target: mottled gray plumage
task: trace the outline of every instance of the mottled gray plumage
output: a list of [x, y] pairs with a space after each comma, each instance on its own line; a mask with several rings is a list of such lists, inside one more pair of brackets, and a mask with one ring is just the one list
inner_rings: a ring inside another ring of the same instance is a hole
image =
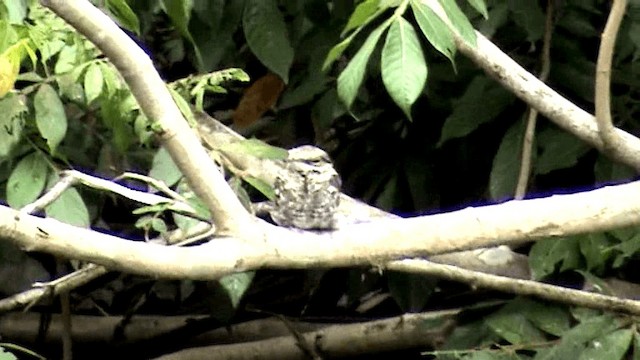
[[314, 146], [302, 146], [290, 150], [282, 170], [277, 174], [274, 185], [276, 199], [270, 212], [272, 218], [278, 225], [303, 229], [332, 229], [336, 227], [336, 214], [340, 196], [340, 179], [332, 164], [330, 159], [326, 152]]

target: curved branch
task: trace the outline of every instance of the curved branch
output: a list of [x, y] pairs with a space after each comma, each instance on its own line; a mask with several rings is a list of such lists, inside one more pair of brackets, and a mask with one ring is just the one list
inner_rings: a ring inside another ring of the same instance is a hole
[[[456, 44], [459, 51], [467, 56], [486, 72], [490, 76], [512, 92], [518, 97], [560, 127], [603, 152], [613, 159], [640, 171], [640, 139], [620, 129], [614, 129], [618, 143], [617, 151], [613, 153], [607, 153], [596, 124], [595, 117], [580, 108], [559, 94], [523, 68], [494, 44], [480, 33], [476, 31], [477, 41], [476, 47], [469, 45], [458, 35], [454, 33]], [[437, 2], [428, 2], [431, 6]]]
[[610, 79], [613, 53], [615, 46], [617, 34], [626, 8], [626, 0], [614, 0], [609, 17], [602, 35], [602, 39], [599, 51], [596, 69], [595, 88], [595, 107], [596, 119], [601, 140], [606, 151], [614, 154], [620, 146], [620, 141], [613, 124], [610, 106]]

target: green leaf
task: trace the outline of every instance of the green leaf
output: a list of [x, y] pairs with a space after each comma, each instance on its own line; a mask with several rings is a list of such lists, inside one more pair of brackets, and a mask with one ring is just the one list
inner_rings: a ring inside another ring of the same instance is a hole
[[484, 0], [467, 0], [468, 3], [485, 18], [485, 20], [489, 18], [489, 16], [486, 4], [485, 4]]
[[226, 290], [227, 295], [234, 309], [237, 307], [242, 297], [246, 292], [251, 284], [255, 274], [254, 270], [249, 272], [237, 273], [225, 276], [219, 280], [219, 282], [223, 289]]
[[276, 2], [272, 0], [247, 0], [243, 15], [243, 27], [248, 46], [261, 62], [268, 68], [276, 74], [286, 83], [288, 83], [289, 75], [289, 70], [293, 60], [294, 52], [290, 43], [282, 13], [278, 10]]
[[18, 209], [35, 201], [42, 192], [46, 184], [47, 176], [49, 169], [47, 162], [40, 153], [34, 152], [21, 159], [13, 170], [7, 182], [6, 196], [8, 204], [13, 208]]
[[[588, 343], [614, 332], [621, 326], [611, 315], [604, 315], [602, 316], [592, 317], [584, 321], [570, 330], [564, 333], [560, 343], [543, 352], [539, 352], [533, 359], [537, 360], [574, 359], [578, 358], [582, 359], [581, 355], [587, 348]], [[607, 357], [593, 357], [593, 359], [610, 359]]]
[[491, 121], [497, 117], [502, 111], [514, 101], [514, 95], [500, 86], [496, 86], [494, 81], [484, 76], [477, 76], [473, 80], [461, 98], [454, 101], [453, 112], [446, 120], [442, 130], [441, 137], [437, 145], [440, 146], [448, 140], [466, 136], [475, 130], [481, 125]]
[[640, 250], [640, 233], [636, 233], [635, 235], [615, 246], [613, 248], [617, 253], [612, 265], [614, 268], [618, 268], [622, 266], [628, 259], [632, 258], [637, 255]]
[[3, 1], [4, 6], [7, 12], [5, 16], [3, 16], [9, 23], [14, 24], [22, 24], [27, 15], [28, 11], [29, 3], [27, 0], [13, 0], [11, 1]]
[[589, 233], [583, 235], [579, 243], [580, 245], [580, 251], [586, 261], [587, 270], [594, 272], [599, 272], [603, 270], [611, 255], [610, 247], [613, 245], [607, 236], [603, 233]]
[[552, 171], [559, 169], [569, 168], [577, 164], [579, 159], [589, 151], [590, 147], [584, 142], [568, 132], [554, 127], [548, 128], [540, 132], [537, 136], [537, 143], [540, 150], [538, 158], [535, 164], [534, 169], [536, 174], [546, 174]]
[[413, 26], [402, 17], [397, 17], [389, 29], [381, 56], [381, 71], [383, 83], [393, 100], [403, 111], [411, 121], [411, 107], [420, 94], [426, 82], [427, 76], [427, 67], [419, 41]]
[[19, 144], [24, 127], [23, 115], [27, 113], [28, 109], [25, 103], [25, 97], [12, 94], [9, 94], [0, 100], [0, 114], [4, 114], [0, 118], [0, 162], [10, 156], [12, 150]]
[[252, 176], [243, 176], [242, 179], [261, 193], [265, 196], [268, 200], [273, 201], [275, 200], [275, 193], [273, 187], [263, 180]]
[[102, 74], [101, 68], [98, 64], [94, 63], [87, 68], [84, 78], [84, 87], [86, 99], [87, 104], [90, 104], [101, 95], [103, 88], [104, 80]]
[[90, 223], [90, 216], [86, 205], [79, 193], [75, 188], [67, 188], [56, 200], [46, 207], [45, 211], [48, 217], [51, 217], [65, 223], [80, 227], [89, 227]]
[[262, 159], [279, 160], [283, 160], [287, 158], [288, 154], [287, 150], [270, 145], [258, 139], [252, 138], [253, 139], [248, 139], [223, 145], [221, 149], [223, 152], [245, 154], [253, 156]]
[[529, 253], [529, 262], [533, 279], [541, 279], [555, 272], [559, 263], [561, 272], [571, 269], [575, 269], [579, 267], [581, 263], [579, 244], [580, 237], [575, 236], [564, 238], [555, 238], [545, 239], [535, 242]]
[[42, 84], [34, 97], [34, 103], [36, 122], [37, 127], [41, 135], [46, 141], [51, 153], [55, 153], [57, 147], [66, 135], [67, 127], [67, 119], [63, 105], [55, 90], [49, 84]]
[[611, 333], [603, 335], [591, 341], [586, 350], [582, 352], [578, 358], [579, 360], [598, 359], [616, 360], [620, 359], [624, 359], [629, 348], [633, 337], [634, 331], [630, 329], [621, 329]]
[[125, 0], [108, 0], [106, 3], [107, 8], [111, 14], [115, 17], [119, 25], [124, 28], [132, 32], [137, 35], [140, 35], [140, 26], [139, 21], [136, 15], [133, 11], [129, 6]]
[[378, 12], [378, 7], [380, 0], [365, 0], [358, 5], [353, 12], [350, 17], [346, 25], [341, 34], [341, 37], [348, 33], [350, 31], [356, 28], [363, 26], [377, 16], [376, 12]]
[[74, 70], [77, 64], [78, 56], [78, 51], [77, 46], [65, 44], [65, 45], [61, 50], [54, 68], [54, 72], [58, 75], [66, 73]]
[[411, 6], [416, 20], [423, 34], [435, 49], [444, 55], [453, 63], [456, 49], [454, 39], [452, 34], [445, 23], [426, 5], [422, 1], [416, 0], [411, 0]]
[[519, 121], [510, 127], [503, 137], [497, 152], [493, 160], [489, 182], [489, 191], [491, 199], [496, 200], [502, 200], [514, 197], [521, 165], [521, 154], [524, 130], [522, 121]]
[[381, 35], [392, 22], [387, 21], [378, 26], [369, 36], [353, 58], [339, 76], [337, 82], [338, 95], [348, 109], [350, 108], [354, 101], [363, 80], [367, 63]]
[[475, 31], [473, 27], [464, 13], [460, 9], [455, 1], [447, 0], [438, 0], [444, 10], [452, 25], [456, 30], [465, 42], [475, 47], [476, 45], [476, 36]]
[[149, 174], [150, 177], [163, 181], [168, 186], [173, 186], [179, 181], [182, 176], [181, 172], [171, 157], [167, 150], [162, 146], [156, 153], [153, 158], [151, 168]]
[[524, 297], [518, 297], [508, 304], [518, 310], [530, 321], [540, 329], [555, 336], [560, 336], [569, 329], [572, 323], [572, 319], [567, 309], [561, 306], [537, 301]]
[[507, 305], [500, 310], [488, 316], [485, 321], [491, 330], [504, 339], [512, 344], [520, 344], [525, 342], [529, 343], [542, 342], [546, 339], [543, 333], [523, 315], [521, 309], [516, 307]]

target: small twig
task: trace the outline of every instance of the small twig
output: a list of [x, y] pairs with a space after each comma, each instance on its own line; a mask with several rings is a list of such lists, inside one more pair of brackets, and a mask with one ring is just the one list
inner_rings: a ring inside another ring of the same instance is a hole
[[197, 215], [196, 211], [189, 205], [185, 202], [181, 201], [175, 201], [171, 199], [154, 194], [141, 191], [134, 190], [118, 184], [111, 181], [95, 177], [73, 170], [63, 171], [62, 174], [73, 178], [84, 185], [97, 190], [108, 191], [140, 203], [148, 205], [155, 205], [173, 202], [172, 206], [172, 210], [187, 214]]
[[77, 182], [76, 179], [70, 176], [63, 176], [57, 183], [42, 196], [32, 203], [25, 206], [20, 209], [20, 211], [26, 213], [31, 214], [42, 210], [52, 203], [61, 196], [62, 193]]
[[167, 186], [167, 184], [162, 181], [155, 179], [151, 177], [140, 174], [128, 172], [126, 172], [121, 175], [113, 179], [113, 181], [117, 181], [121, 180], [130, 179], [139, 181], [143, 182], [148, 185], [165, 194], [169, 197], [175, 200], [182, 202], [187, 203], [187, 200], [180, 194], [174, 191]]
[[[618, 148], [622, 146], [620, 136], [616, 133], [611, 114], [610, 101], [610, 79], [613, 53], [615, 46], [617, 34], [626, 9], [627, 0], [614, 0], [605, 28], [602, 34], [602, 39], [599, 51], [596, 69], [595, 90], [595, 116], [598, 129], [598, 133], [602, 141], [605, 151], [613, 154], [618, 152]], [[636, 164], [636, 169], [640, 168], [640, 164]]]
[[[527, 126], [525, 132], [521, 157], [521, 165], [514, 198], [519, 201], [524, 198], [527, 189], [531, 171], [532, 148], [533, 148], [538, 111], [534, 107], [529, 107]], [[548, 0], [547, 5], [545, 29], [541, 58], [541, 70], [538, 77], [543, 84], [548, 78], [550, 71], [550, 55], [551, 41], [554, 25], [553, 20], [554, 16], [553, 9], [553, 0]]]

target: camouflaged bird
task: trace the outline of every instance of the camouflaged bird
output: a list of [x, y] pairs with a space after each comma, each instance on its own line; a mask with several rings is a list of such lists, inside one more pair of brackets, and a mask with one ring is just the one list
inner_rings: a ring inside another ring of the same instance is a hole
[[336, 228], [336, 214], [339, 203], [341, 182], [338, 174], [334, 168], [327, 153], [316, 147], [306, 145], [289, 150], [288, 158], [284, 162], [283, 168], [278, 171], [274, 184], [275, 199], [268, 212], [275, 223], [282, 226], [306, 229], [327, 230]]

